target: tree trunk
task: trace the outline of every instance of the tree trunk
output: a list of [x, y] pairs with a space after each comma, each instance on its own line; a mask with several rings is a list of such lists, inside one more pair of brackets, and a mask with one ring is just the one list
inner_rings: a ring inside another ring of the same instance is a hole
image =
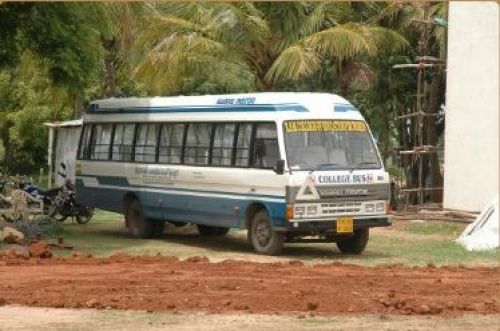
[[73, 115], [73, 119], [77, 119], [81, 118], [84, 108], [83, 101], [83, 97], [80, 95], [75, 95], [74, 98], [74, 104]]
[[105, 78], [106, 85], [104, 89], [108, 96], [116, 96], [117, 92], [117, 77], [115, 64], [116, 54], [116, 39], [111, 39], [109, 40], [102, 40], [102, 43], [105, 50], [104, 62]]

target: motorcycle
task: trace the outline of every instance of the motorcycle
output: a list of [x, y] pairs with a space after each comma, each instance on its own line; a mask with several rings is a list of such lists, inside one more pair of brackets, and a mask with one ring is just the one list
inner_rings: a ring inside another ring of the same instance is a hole
[[6, 179], [0, 178], [0, 193], [4, 193], [3, 192], [8, 182]]
[[38, 187], [34, 185], [29, 177], [24, 177], [19, 185], [20, 188], [31, 195], [33, 197], [39, 199], [43, 201], [44, 210], [44, 214], [47, 214], [54, 201], [56, 197], [59, 193], [62, 188], [61, 187], [57, 187], [47, 190], [43, 190]]
[[74, 185], [67, 179], [62, 187], [61, 187], [49, 208], [48, 215], [58, 221], [63, 222], [69, 217], [75, 218], [76, 222], [80, 224], [87, 224], [92, 218], [96, 209], [81, 205], [76, 202], [76, 194]]
[[[10, 205], [7, 200], [5, 196], [3, 195], [5, 192], [5, 188], [8, 186], [9, 182], [6, 178], [0, 178], [0, 209], [6, 208]], [[0, 175], [1, 177], [1, 173]]]

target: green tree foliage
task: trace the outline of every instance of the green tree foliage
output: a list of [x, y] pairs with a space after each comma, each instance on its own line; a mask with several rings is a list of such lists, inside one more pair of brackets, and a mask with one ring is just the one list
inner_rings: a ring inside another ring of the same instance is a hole
[[0, 106], [2, 110], [0, 114], [0, 136], [4, 143], [7, 161], [5, 160], [9, 170], [21, 173], [29, 173], [46, 162], [47, 129], [43, 127], [43, 122], [66, 119], [72, 113], [72, 107], [68, 104], [72, 97], [65, 89], [54, 86], [48, 75], [48, 68], [37, 64], [32, 54], [26, 53], [19, 59], [20, 66], [15, 70], [9, 72], [5, 71], [0, 75]]
[[[401, 32], [409, 42], [410, 46], [404, 57], [399, 57], [397, 62], [390, 62], [391, 66], [398, 63], [415, 63], [418, 56], [432, 57], [445, 63], [446, 57], [446, 32], [447, 8], [447, 3], [415, 2], [395, 2], [381, 7], [371, 19], [381, 25], [389, 26]], [[385, 81], [389, 76], [391, 80], [386, 83], [387, 89], [398, 93], [392, 93], [395, 107], [390, 108], [385, 112], [392, 113], [393, 117], [404, 112], [417, 110], [416, 96], [417, 88], [417, 70], [394, 70], [388, 75], [378, 75], [383, 87]], [[423, 89], [422, 110], [429, 113], [436, 113], [441, 112], [445, 102], [445, 65], [425, 70], [422, 83]], [[392, 121], [394, 129], [397, 123], [398, 130], [394, 130], [389, 133], [392, 139], [386, 139], [389, 143], [386, 150], [393, 148], [391, 142], [404, 149], [410, 149], [418, 144], [418, 126], [414, 118], [403, 121]], [[443, 178], [441, 174], [438, 154], [434, 153], [422, 156], [424, 164], [423, 177], [426, 183], [436, 187], [443, 187]], [[444, 118], [428, 117], [423, 124], [423, 144], [437, 146], [444, 131]], [[406, 183], [408, 187], [417, 187], [418, 163], [414, 158], [405, 169]], [[381, 104], [384, 91], [377, 91], [372, 97], [372, 104]], [[442, 202], [442, 191], [432, 191], [429, 198], [435, 202]], [[416, 195], [409, 198], [415, 201]], [[382, 117], [387, 114], [380, 114], [377, 118]]]
[[[45, 3], [41, 4], [25, 3], [9, 3], [0, 5], [0, 87], [0, 141], [4, 146], [4, 166], [13, 171], [24, 171], [33, 170], [45, 163], [47, 129], [42, 126], [43, 122], [67, 119], [75, 116], [82, 110], [84, 101], [90, 98], [106, 95], [105, 85], [106, 67], [104, 63], [105, 41], [114, 38], [118, 33], [115, 28], [116, 20], [110, 20], [113, 5], [72, 3]], [[130, 94], [139, 93], [129, 74], [120, 70], [115, 85], [123, 77]]]
[[[195, 76], [208, 80], [216, 78], [214, 72], [224, 70], [228, 77], [235, 75], [249, 87], [253, 85], [255, 90], [269, 90], [278, 88], [285, 83], [296, 82], [312, 77], [328, 66], [336, 68], [339, 76], [343, 67], [362, 56], [377, 56], [401, 49], [406, 45], [406, 40], [396, 32], [384, 27], [349, 21], [355, 13], [348, 3], [321, 3], [317, 4], [301, 3], [260, 4], [246, 3], [162, 3], [149, 6], [146, 17], [149, 23], [138, 37], [136, 45], [137, 52], [136, 73], [138, 78], [145, 81], [149, 89], [157, 93], [176, 93], [184, 88], [185, 80]], [[235, 90], [241, 89], [242, 85], [233, 85]], [[363, 68], [360, 63], [356, 68]]]
[[29, 48], [48, 66], [50, 75], [55, 85], [68, 87], [73, 93], [77, 94], [90, 85], [94, 78], [94, 74], [99, 66], [101, 48], [95, 46], [99, 42], [100, 32], [89, 23], [92, 16], [97, 12], [96, 7], [86, 4], [55, 3], [51, 4], [47, 3], [42, 6], [33, 6], [30, 17], [30, 23], [23, 25], [23, 33], [30, 44]]
[[29, 50], [48, 67], [53, 84], [65, 87], [77, 94], [92, 83], [99, 65], [101, 48], [95, 46], [99, 45], [100, 32], [95, 22], [102, 16], [100, 7], [88, 4], [66, 3], [52, 3], [38, 4], [10, 3], [0, 5], [0, 25], [2, 29], [2, 53], [0, 59], [0, 66], [12, 64], [21, 56], [24, 50]]
[[17, 64], [21, 46], [19, 42], [18, 33], [23, 23], [29, 18], [29, 14], [32, 6], [31, 4], [21, 4], [0, 4], [0, 50], [0, 68]]
[[[414, 107], [412, 96], [416, 91], [414, 73], [392, 70], [393, 64], [414, 62], [424, 26], [415, 22], [426, 12], [430, 18], [446, 19], [446, 4], [441, 3], [277, 2], [155, 2], [147, 3], [0, 3], [0, 138], [6, 148], [6, 161], [12, 169], [33, 169], [45, 163], [46, 130], [41, 127], [42, 122], [70, 118], [80, 112], [87, 101], [105, 97], [159, 95], [228, 93], [262, 91], [320, 91], [340, 94], [352, 101], [367, 118], [378, 141], [383, 158], [388, 160], [394, 147], [403, 145], [405, 134], [411, 136], [408, 130], [400, 130], [395, 117], [398, 112]], [[426, 77], [433, 93], [429, 94], [427, 104], [436, 111], [443, 102], [444, 72]], [[444, 59], [446, 29], [434, 24], [429, 31], [429, 54]], [[438, 125], [434, 136], [438, 138], [442, 131]]]

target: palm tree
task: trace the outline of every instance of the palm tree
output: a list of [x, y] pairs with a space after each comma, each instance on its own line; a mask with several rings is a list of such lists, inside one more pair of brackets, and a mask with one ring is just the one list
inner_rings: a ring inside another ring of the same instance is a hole
[[323, 60], [328, 60], [336, 66], [339, 81], [349, 81], [354, 77], [346, 77], [341, 74], [358, 74], [362, 71], [369, 69], [358, 62], [362, 56], [377, 56], [389, 50], [398, 50], [406, 45], [406, 41], [395, 31], [374, 25], [370, 25], [360, 22], [352, 22], [353, 14], [349, 3], [322, 3], [314, 6], [299, 25], [290, 43], [285, 43], [266, 75], [267, 80], [272, 82], [291, 81], [296, 81], [317, 72]]
[[231, 80], [240, 77], [251, 84], [242, 85], [255, 90], [271, 90], [286, 82], [297, 82], [318, 73], [325, 61], [335, 66], [338, 80], [342, 82], [342, 73], [348, 72], [352, 78], [367, 68], [358, 62], [362, 56], [377, 56], [389, 50], [400, 49], [406, 45], [405, 39], [392, 30], [359, 22], [351, 22], [354, 12], [349, 3], [264, 3], [237, 2], [233, 3], [164, 3], [148, 5], [146, 19], [149, 23], [137, 41], [135, 59], [137, 77], [145, 82], [153, 92], [174, 93], [194, 77], [209, 79], [221, 71]]
[[88, 9], [92, 11], [92, 23], [99, 32], [100, 44], [95, 46], [102, 49], [102, 55], [100, 75], [100, 86], [95, 86], [91, 94], [95, 97], [99, 98], [107, 96], [117, 96], [128, 94], [124, 89], [124, 85], [131, 80], [130, 74], [131, 70], [129, 60], [131, 50], [138, 33], [141, 29], [140, 20], [143, 15], [144, 5], [139, 3], [113, 2], [107, 3], [95, 4]]
[[236, 76], [254, 78], [250, 62], [246, 53], [250, 47], [261, 47], [265, 42], [269, 33], [267, 24], [262, 18], [259, 11], [250, 3], [161, 3], [148, 5], [144, 20], [148, 22], [143, 31], [137, 39], [133, 61], [136, 65], [136, 75], [148, 86], [151, 91], [158, 93], [170, 93], [178, 91], [191, 80], [205, 80], [222, 73], [230, 80]]

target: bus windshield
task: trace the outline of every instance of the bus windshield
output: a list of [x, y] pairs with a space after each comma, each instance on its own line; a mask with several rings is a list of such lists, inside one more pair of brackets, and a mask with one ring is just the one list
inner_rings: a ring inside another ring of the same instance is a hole
[[285, 144], [288, 163], [291, 170], [325, 170], [358, 169], [378, 169], [382, 167], [373, 142], [365, 123], [361, 121], [331, 120], [298, 120], [296, 121], [285, 121], [284, 126]]

